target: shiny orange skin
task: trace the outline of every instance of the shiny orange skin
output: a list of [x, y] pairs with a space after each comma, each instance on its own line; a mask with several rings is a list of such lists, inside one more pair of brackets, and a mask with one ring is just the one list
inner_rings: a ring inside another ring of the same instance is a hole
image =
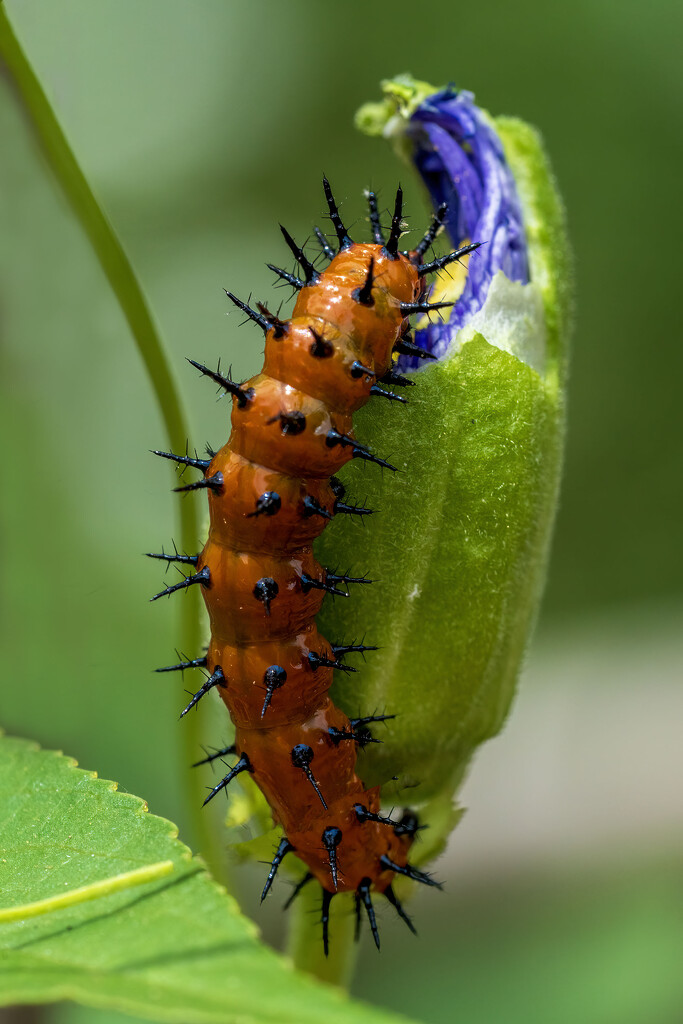
[[[208, 653], [209, 664], [220, 664], [228, 680], [240, 680], [239, 685], [230, 685], [229, 709], [234, 724], [240, 729], [261, 728], [269, 732], [280, 725], [298, 721], [305, 721], [314, 714], [332, 684], [333, 668], [327, 667], [311, 668], [308, 658], [310, 652], [332, 658], [331, 647], [311, 623], [307, 629], [285, 640], [279, 639], [250, 644], [225, 642], [213, 635]], [[261, 717], [267, 690], [263, 680], [266, 669], [275, 663], [287, 671], [287, 687], [274, 691], [267, 713]]]
[[[221, 472], [224, 480], [223, 491], [219, 494], [209, 491], [212, 537], [221, 545], [242, 551], [272, 551], [293, 550], [311, 543], [325, 528], [326, 520], [318, 515], [306, 517], [302, 515], [304, 497], [308, 495], [313, 498], [332, 516], [336, 499], [327, 479], [307, 480], [289, 476], [248, 461], [235, 453], [226, 445], [213, 459], [211, 472]], [[262, 493], [275, 490], [279, 495], [282, 503], [277, 516], [277, 529], [272, 518], [265, 516], [252, 516], [257, 500]], [[226, 500], [225, 494], [230, 494], [230, 502]]]
[[[334, 741], [329, 728], [351, 732], [349, 720], [329, 699], [333, 668], [310, 664], [308, 653], [333, 660], [331, 645], [316, 631], [315, 620], [325, 591], [302, 586], [301, 573], [324, 582], [325, 571], [314, 558], [311, 544], [328, 523], [322, 515], [305, 516], [303, 499], [308, 494], [333, 517], [336, 499], [329, 480], [352, 456], [352, 447], [325, 443], [330, 429], [353, 439], [352, 413], [368, 401], [371, 385], [391, 367], [393, 347], [407, 326], [399, 305], [416, 301], [424, 291], [414, 263], [401, 254], [391, 260], [382, 246], [354, 243], [337, 255], [315, 283], [300, 290], [291, 318], [281, 336], [267, 332], [263, 371], [242, 385], [252, 395], [245, 404], [233, 399], [231, 437], [210, 463], [206, 476], [222, 473], [223, 486], [209, 493], [210, 531], [197, 568], [209, 567], [210, 585], [202, 589], [210, 618], [212, 635], [207, 657], [209, 671], [221, 666], [228, 684], [218, 688], [236, 726], [236, 752], [247, 755], [256, 781], [298, 857], [328, 892], [354, 890], [368, 878], [379, 892], [387, 888], [394, 875], [379, 863], [383, 853], [404, 867], [411, 838], [396, 835], [391, 825], [359, 820], [353, 805], [379, 812], [379, 789], [366, 790], [356, 772], [357, 743], [352, 740]], [[342, 839], [336, 851], [339, 875], [336, 890], [321, 835], [329, 825], [342, 829]], [[302, 770], [292, 763], [292, 749], [302, 743], [312, 749], [311, 770], [327, 808]], [[253, 515], [258, 498], [267, 491], [278, 493], [281, 502], [275, 515]], [[272, 692], [264, 713], [267, 687], [263, 676], [270, 665], [286, 671], [286, 681]], [[268, 607], [254, 596], [254, 586], [264, 577], [276, 581], [278, 590]], [[364, 306], [355, 296], [365, 282], [371, 257], [374, 261], [373, 304]], [[289, 429], [281, 415], [296, 412], [306, 417], [303, 429]], [[326, 355], [313, 354], [317, 338], [323, 339]], [[356, 362], [372, 373], [352, 371]]]

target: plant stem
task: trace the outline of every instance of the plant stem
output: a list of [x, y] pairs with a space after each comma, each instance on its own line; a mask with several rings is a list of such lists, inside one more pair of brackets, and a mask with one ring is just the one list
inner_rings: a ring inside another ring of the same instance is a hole
[[[16, 89], [24, 112], [54, 175], [84, 231], [122, 309], [147, 372], [158, 404], [172, 450], [184, 453], [189, 433], [188, 422], [164, 346], [133, 268], [117, 236], [94, 195], [74, 155], [45, 94], [14, 33], [6, 13], [4, 3], [0, 0], [0, 56]], [[200, 813], [203, 794], [199, 779], [183, 771], [184, 788], [192, 845], [201, 852], [218, 878], [221, 870], [221, 858], [218, 854], [216, 840], [209, 827], [207, 818]], [[181, 603], [181, 650], [196, 651], [200, 645], [200, 629], [197, 600], [190, 599]], [[177, 511], [182, 550], [195, 551], [199, 536], [198, 520], [194, 505], [179, 496]], [[200, 717], [189, 715], [181, 734], [181, 759], [184, 767], [195, 758], [200, 742]]]
[[329, 943], [329, 956], [324, 956], [321, 925], [313, 926], [320, 918], [320, 889], [314, 881], [302, 890], [290, 912], [287, 952], [298, 969], [314, 976], [319, 979], [343, 988], [348, 988], [354, 969], [357, 953], [357, 946], [354, 942], [355, 922], [354, 903], [351, 893], [337, 895], [330, 904]]

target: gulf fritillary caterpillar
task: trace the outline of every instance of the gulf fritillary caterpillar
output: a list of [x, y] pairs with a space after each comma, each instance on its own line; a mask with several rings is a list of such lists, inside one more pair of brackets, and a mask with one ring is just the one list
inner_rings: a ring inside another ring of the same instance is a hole
[[315, 560], [311, 543], [337, 514], [365, 515], [369, 510], [344, 503], [344, 487], [334, 474], [353, 457], [394, 470], [353, 436], [352, 414], [375, 395], [402, 403], [407, 399], [381, 387], [415, 384], [392, 368], [394, 353], [434, 359], [411, 341], [409, 316], [452, 304], [426, 302], [425, 276], [473, 251], [478, 244], [467, 245], [428, 264], [422, 260], [443, 222], [447, 206], [440, 207], [422, 241], [410, 252], [399, 251], [403, 196], [398, 187], [388, 241], [383, 236], [375, 193], [368, 193], [373, 242], [353, 243], [342, 222], [327, 179], [322, 182], [337, 240], [336, 250], [317, 228], [316, 233], [330, 266], [319, 272], [283, 227], [281, 231], [303, 274], [302, 278], [268, 265], [298, 292], [291, 319], [283, 321], [259, 304], [256, 311], [228, 292], [228, 297], [265, 332], [265, 362], [261, 372], [241, 385], [191, 359], [192, 365], [232, 396], [232, 432], [226, 445], [206, 460], [162, 452], [154, 453], [202, 471], [202, 479], [177, 490], [207, 490], [210, 515], [209, 539], [200, 555], [153, 555], [197, 570], [155, 596], [152, 600], [199, 584], [211, 622], [211, 641], [206, 655], [159, 671], [205, 668], [209, 675], [183, 711], [183, 715], [214, 687], [225, 702], [236, 730], [235, 743], [197, 763], [204, 764], [234, 753], [238, 760], [208, 795], [206, 804], [242, 772], [252, 773], [284, 834], [273, 859], [262, 894], [264, 900], [285, 854], [295, 852], [309, 870], [292, 895], [314, 877], [321, 884], [323, 945], [327, 955], [330, 900], [337, 892], [354, 891], [358, 918], [364, 906], [377, 947], [380, 941], [370, 891], [384, 894], [410, 929], [414, 926], [391, 888], [396, 874], [433, 886], [439, 883], [407, 862], [419, 825], [413, 811], [396, 820], [381, 814], [379, 786], [366, 790], [356, 771], [357, 748], [373, 741], [368, 725], [394, 716], [372, 715], [350, 720], [328, 697], [334, 670], [355, 671], [342, 660], [349, 654], [375, 649], [358, 643], [332, 645], [318, 633], [315, 620], [326, 592], [340, 593], [339, 586], [372, 581], [329, 572]]

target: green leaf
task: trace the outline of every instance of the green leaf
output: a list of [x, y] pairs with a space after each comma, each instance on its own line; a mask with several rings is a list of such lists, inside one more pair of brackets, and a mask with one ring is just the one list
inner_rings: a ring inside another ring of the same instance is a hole
[[[240, 914], [237, 904], [208, 875], [203, 865], [177, 838], [173, 823], [149, 814], [140, 798], [117, 792], [115, 784], [75, 767], [74, 761], [19, 739], [1, 738], [0, 747], [0, 1006], [70, 999], [95, 1007], [114, 1009], [164, 1022], [255, 1022], [355, 1022], [371, 1024], [398, 1022], [401, 1018], [349, 1001], [342, 993], [294, 972], [288, 962], [259, 943], [255, 926]], [[2, 908], [23, 906], [26, 911], [21, 920], [2, 921]], [[36, 902], [51, 901], [37, 909]]]

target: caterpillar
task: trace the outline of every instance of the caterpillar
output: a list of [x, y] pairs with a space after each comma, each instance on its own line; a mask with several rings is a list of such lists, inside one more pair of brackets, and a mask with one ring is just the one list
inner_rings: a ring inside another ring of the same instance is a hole
[[237, 761], [209, 793], [206, 804], [243, 772], [251, 773], [283, 831], [262, 892], [263, 901], [286, 854], [293, 851], [308, 869], [287, 903], [313, 878], [322, 887], [322, 939], [328, 954], [330, 901], [337, 892], [354, 892], [358, 923], [364, 907], [377, 948], [380, 942], [371, 893], [383, 894], [411, 930], [415, 929], [391, 886], [397, 874], [434, 887], [440, 883], [408, 862], [409, 851], [421, 825], [412, 810], [397, 819], [381, 814], [379, 786], [366, 790], [356, 771], [357, 750], [373, 740], [370, 725], [394, 716], [372, 714], [350, 720], [329, 698], [334, 671], [356, 671], [344, 661], [348, 655], [377, 649], [362, 643], [332, 644], [317, 631], [315, 619], [326, 593], [347, 593], [348, 585], [370, 583], [366, 578], [333, 573], [316, 562], [311, 544], [338, 514], [363, 516], [371, 510], [345, 502], [345, 488], [335, 475], [350, 459], [360, 459], [391, 471], [395, 468], [354, 437], [352, 415], [372, 397], [403, 404], [407, 398], [389, 389], [416, 383], [395, 370], [394, 355], [435, 358], [411, 340], [409, 317], [453, 304], [426, 300], [426, 277], [477, 248], [474, 242], [427, 263], [423, 260], [447, 213], [443, 204], [416, 249], [400, 252], [404, 195], [398, 187], [388, 239], [384, 238], [375, 192], [368, 193], [372, 243], [353, 242], [342, 221], [328, 180], [322, 182], [337, 245], [315, 228], [328, 267], [319, 271], [284, 228], [280, 228], [303, 276], [267, 265], [298, 293], [290, 320], [282, 320], [260, 303], [255, 310], [228, 291], [229, 299], [265, 332], [265, 357], [262, 372], [240, 384], [194, 360], [188, 362], [233, 398], [229, 441], [206, 460], [159, 451], [155, 454], [201, 471], [202, 478], [177, 490], [207, 492], [210, 516], [209, 538], [200, 554], [150, 555], [193, 567], [194, 571], [154, 596], [153, 600], [198, 584], [210, 618], [211, 638], [206, 655], [159, 670], [205, 669], [208, 675], [182, 714], [215, 688], [225, 703], [235, 727], [235, 742], [196, 764], [234, 755]]

